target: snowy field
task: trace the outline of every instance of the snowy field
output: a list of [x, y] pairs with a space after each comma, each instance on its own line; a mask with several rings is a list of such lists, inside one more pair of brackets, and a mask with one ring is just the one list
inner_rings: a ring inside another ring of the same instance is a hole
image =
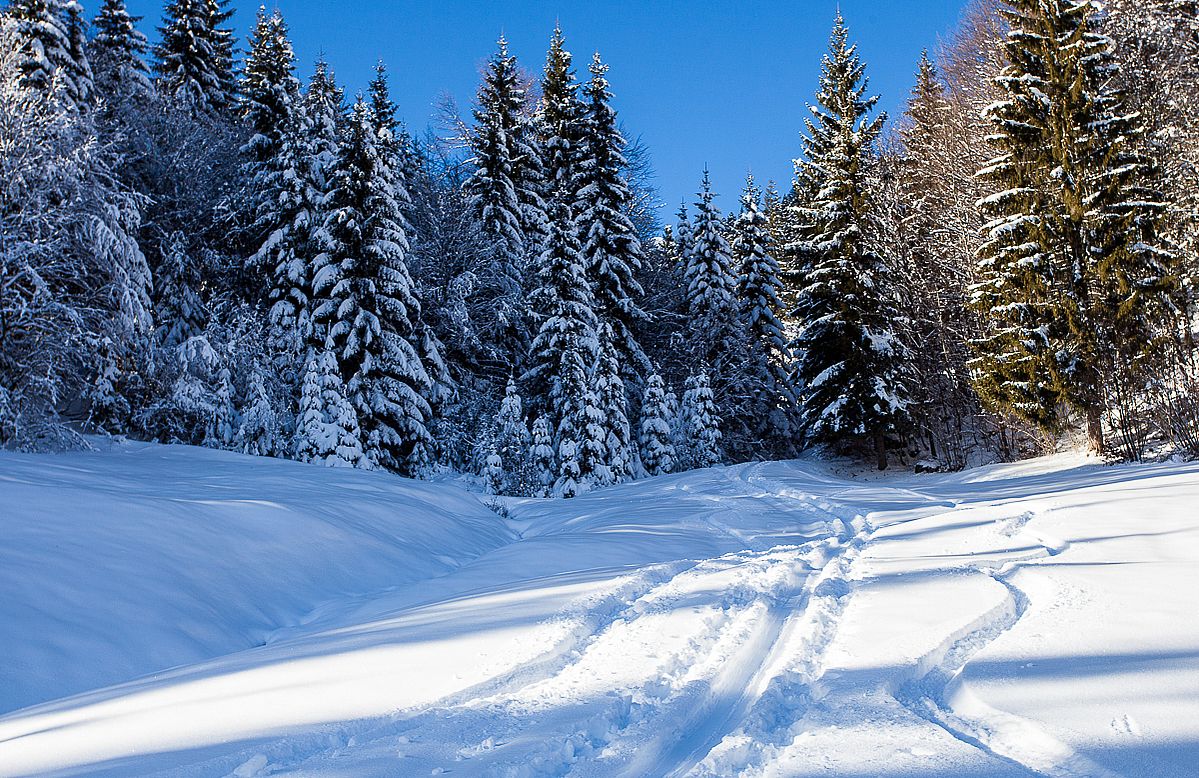
[[190, 448], [127, 444], [109, 452], [52, 456], [0, 455], [0, 774], [452, 776], [1199, 776], [1199, 463], [1109, 467], [1066, 456], [945, 476], [842, 478], [829, 464], [802, 462], [745, 465], [649, 480], [570, 501], [513, 503], [507, 521], [457, 487]]

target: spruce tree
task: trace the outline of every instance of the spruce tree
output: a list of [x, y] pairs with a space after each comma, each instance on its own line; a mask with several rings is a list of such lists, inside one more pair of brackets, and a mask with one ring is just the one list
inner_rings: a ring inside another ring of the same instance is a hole
[[604, 322], [600, 324], [600, 353], [593, 380], [598, 401], [604, 438], [604, 466], [601, 478], [596, 480], [599, 485], [622, 483], [633, 475], [633, 456], [631, 435], [628, 417], [628, 403], [624, 383], [621, 377], [617, 340], [610, 323]]
[[156, 59], [155, 68], [159, 90], [177, 103], [196, 113], [209, 114], [223, 111], [230, 107], [233, 88], [232, 36], [230, 30], [220, 27], [229, 17], [217, 0], [171, 0], [165, 8], [159, 43], [155, 48]]
[[548, 497], [556, 478], [556, 458], [553, 445], [553, 436], [545, 417], [540, 415], [535, 421], [532, 428], [531, 452], [534, 474], [539, 486], [533, 496]]
[[296, 360], [306, 346], [323, 346], [325, 338], [312, 319], [314, 262], [328, 241], [324, 226], [330, 185], [329, 176], [338, 148], [338, 125], [341, 115], [342, 96], [324, 60], [318, 62], [306, 93], [297, 103], [290, 122], [283, 135], [279, 151], [268, 164], [262, 185], [270, 195], [261, 199], [257, 226], [265, 236], [250, 264], [262, 267], [269, 277], [270, 289], [267, 296], [270, 330], [268, 342], [285, 367]]
[[356, 414], [345, 393], [345, 388], [340, 376], [335, 355], [323, 349], [312, 349], [304, 367], [299, 415], [297, 421], [294, 455], [299, 461], [314, 462], [337, 467], [368, 467], [369, 463], [364, 453]]
[[18, 66], [22, 76], [20, 85], [47, 93], [52, 88], [57, 88], [59, 100], [72, 109], [83, 109], [91, 98], [91, 69], [81, 45], [83, 38], [82, 22], [77, 4], [54, 0], [12, 0], [3, 14], [14, 23], [15, 37], [20, 47]]
[[294, 56], [283, 18], [278, 10], [269, 16], [260, 8], [241, 82], [242, 112], [252, 134], [241, 150], [244, 159], [243, 176], [251, 185], [249, 209], [258, 248], [247, 262], [245, 288], [251, 299], [268, 303], [276, 271], [281, 263], [295, 261], [297, 248], [294, 233], [305, 214], [296, 212], [306, 204], [303, 193], [304, 181], [300, 174], [307, 131], [298, 110], [299, 83], [294, 74]]
[[208, 312], [197, 290], [201, 280], [195, 262], [182, 235], [177, 233], [170, 237], [163, 248], [163, 258], [159, 265], [154, 287], [157, 294], [155, 308], [158, 324], [157, 341], [164, 348], [174, 348], [201, 334], [207, 325]]
[[737, 290], [741, 321], [747, 338], [750, 391], [753, 397], [750, 409], [752, 432], [759, 441], [774, 435], [786, 439], [791, 436], [789, 415], [796, 399], [790, 385], [790, 355], [781, 318], [783, 286], [767, 219], [761, 208], [760, 193], [750, 175], [742, 197], [742, 211], [735, 224], [732, 252], [738, 275]]
[[587, 275], [592, 286], [599, 320], [612, 329], [615, 346], [625, 369], [639, 373], [648, 369], [649, 361], [634, 335], [634, 326], [646, 316], [634, 298], [644, 293], [636, 278], [641, 269], [641, 245], [635, 228], [628, 214], [633, 196], [622, 172], [628, 165], [623, 153], [625, 141], [616, 125], [616, 114], [610, 105], [612, 97], [606, 77], [608, 66], [603, 64], [597, 51], [589, 68], [591, 78], [584, 88], [584, 120], [575, 180], [578, 197], [575, 207], [577, 228]]
[[105, 0], [93, 23], [94, 35], [89, 44], [88, 50], [99, 92], [110, 102], [127, 96], [148, 94], [151, 87], [145, 57], [149, 51], [149, 45], [145, 37], [135, 26], [142, 18], [130, 15], [123, 0]]
[[474, 171], [465, 186], [480, 224], [490, 239], [499, 274], [502, 293], [509, 297], [509, 304], [514, 303], [519, 296], [526, 251], [521, 199], [519, 193], [520, 169], [531, 154], [523, 144], [525, 95], [515, 57], [509, 54], [506, 41], [502, 36], [498, 42], [498, 52], [490, 58], [476, 99], [475, 124], [470, 133], [470, 142]]
[[671, 410], [668, 406], [664, 383], [660, 375], [654, 371], [647, 380], [646, 387], [642, 400], [639, 444], [641, 465], [648, 477], [668, 474], [674, 471], [676, 464], [676, 456], [671, 425]]
[[848, 30], [838, 13], [822, 68], [819, 93], [806, 124], [803, 159], [797, 162], [797, 188], [802, 194], [798, 217], [804, 233], [799, 250], [805, 258], [804, 285], [798, 292], [795, 313], [799, 328], [792, 350], [796, 353], [803, 430], [809, 441], [836, 444], [858, 441], [873, 443], [880, 470], [887, 466], [886, 436], [903, 430], [908, 423], [903, 350], [892, 329], [899, 315], [888, 288], [889, 267], [867, 239], [872, 207], [869, 173], [873, 148], [886, 116], [869, 117], [879, 98], [867, 96], [868, 81], [855, 47], [848, 44]]
[[[736, 281], [732, 269], [731, 249], [723, 234], [721, 213], [715, 205], [709, 174], [705, 170], [691, 235], [687, 242], [685, 275], [688, 312], [694, 329], [713, 348], [719, 348], [721, 340], [727, 337], [736, 315]], [[711, 357], [711, 353], [702, 353], [702, 357]]]
[[294, 54], [287, 27], [281, 13], [278, 9], [268, 16], [264, 7], [260, 7], [255, 26], [251, 34], [250, 47], [241, 78], [240, 96], [242, 114], [252, 134], [242, 151], [251, 166], [247, 173], [251, 178], [279, 152], [283, 136], [292, 121], [301, 85], [295, 76]]
[[683, 434], [687, 445], [687, 465], [692, 468], [705, 468], [717, 465], [721, 460], [722, 420], [717, 408], [707, 372], [702, 371], [688, 379], [687, 390], [684, 395], [681, 409]]
[[333, 165], [327, 231], [327, 250], [317, 258], [314, 287], [321, 300], [314, 316], [328, 325], [327, 345], [335, 352], [347, 392], [359, 419], [368, 458], [374, 464], [408, 475], [418, 474], [427, 466], [431, 437], [426, 426], [432, 413], [428, 401], [430, 380], [413, 343], [420, 312], [405, 259], [407, 245], [395, 192], [380, 160], [370, 108], [360, 96], [348, 120], [340, 151]]
[[1131, 149], [1139, 131], [1138, 117], [1124, 109], [1124, 97], [1112, 84], [1116, 71], [1110, 39], [1101, 33], [1099, 16], [1092, 4], [1078, 0], [1016, 0], [1002, 13], [1011, 30], [1003, 48], [1008, 63], [996, 82], [1005, 96], [986, 111], [994, 130], [990, 140], [1000, 153], [980, 174], [998, 189], [980, 202], [990, 220], [980, 256], [980, 281], [973, 291], [973, 304], [990, 321], [992, 332], [976, 344], [978, 355], [972, 364], [981, 396], [993, 407], [1052, 431], [1063, 427], [1062, 406], [1077, 408], [1084, 416], [1092, 449], [1105, 450], [1103, 417], [1114, 394], [1145, 373], [1140, 363], [1150, 357], [1162, 322], [1172, 318], [1171, 297], [1176, 286], [1173, 256], [1159, 246], [1156, 235], [1163, 207], [1149, 186], [1148, 167]]

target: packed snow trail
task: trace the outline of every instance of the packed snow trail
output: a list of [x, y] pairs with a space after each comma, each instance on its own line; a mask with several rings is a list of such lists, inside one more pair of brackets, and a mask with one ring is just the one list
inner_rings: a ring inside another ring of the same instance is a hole
[[[1191, 584], [1199, 553], [1197, 466], [1105, 467], [1064, 458], [942, 476], [851, 479], [820, 463], [772, 463], [713, 469], [639, 482], [568, 501], [515, 501], [504, 521], [449, 484], [415, 484], [381, 474], [343, 473], [183, 448], [150, 447], [50, 458], [0, 455], [0, 487], [17, 508], [3, 527], [0, 564], [0, 615], [15, 627], [2, 637], [24, 664], [0, 669], [0, 705], [43, 701], [0, 717], [0, 774], [634, 776], [1152, 776], [1190, 775], [1199, 759], [1199, 598]], [[175, 622], [214, 609], [203, 643], [179, 642]], [[164, 570], [136, 595], [127, 593], [159, 554], [186, 568], [175, 579]], [[49, 669], [67, 656], [72, 686], [95, 690], [65, 698]], [[123, 538], [123, 516], [137, 515], [135, 537]], [[120, 661], [90, 663], [84, 649]], [[185, 520], [189, 545], [176, 543]], [[134, 604], [146, 626], [128, 619]], [[233, 553], [247, 568], [223, 564]], [[123, 667], [127, 682], [108, 686]]]

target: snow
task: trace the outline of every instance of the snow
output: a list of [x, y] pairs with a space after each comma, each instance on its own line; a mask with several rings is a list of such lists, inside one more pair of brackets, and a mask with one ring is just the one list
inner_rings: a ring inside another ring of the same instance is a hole
[[757, 463], [649, 479], [566, 500], [507, 500], [507, 521], [458, 487], [184, 447], [124, 444], [107, 451], [53, 456], [0, 455], [0, 715], [0, 774], [323, 775], [1179, 776], [1192, 774], [1199, 755], [1199, 597], [1193, 579], [1199, 556], [1199, 464], [1105, 466], [1072, 454], [945, 475], [852, 475], [833, 462]]

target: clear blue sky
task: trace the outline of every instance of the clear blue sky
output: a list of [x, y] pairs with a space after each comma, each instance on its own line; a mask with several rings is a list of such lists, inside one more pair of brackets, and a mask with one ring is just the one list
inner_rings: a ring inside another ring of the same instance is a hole
[[[324, 53], [351, 94], [369, 81], [374, 61], [382, 56], [391, 71], [393, 94], [409, 127], [420, 132], [429, 122], [439, 94], [451, 93], [464, 111], [470, 107], [480, 70], [502, 31], [524, 67], [539, 74], [554, 21], [559, 19], [581, 76], [597, 48], [611, 67], [609, 76], [622, 122], [650, 146], [666, 213], [673, 213], [683, 195], [690, 201], [707, 164], [724, 209], [733, 208], [747, 169], [762, 181], [773, 177], [783, 186], [790, 180], [791, 160], [798, 155], [806, 101], [811, 101], [838, 0], [693, 0], [689, 2], [544, 0], [275, 0], [288, 22], [305, 80], [317, 55]], [[895, 117], [904, 102], [921, 48], [931, 48], [957, 22], [964, 0], [840, 0], [839, 5], [868, 65], [872, 88], [882, 95], [882, 107]], [[161, 14], [162, 0], [127, 0], [131, 11], [145, 17], [140, 27], [153, 39]], [[234, 23], [243, 37], [253, 20], [258, 3], [236, 0]], [[89, 15], [100, 0], [86, 0]]]

